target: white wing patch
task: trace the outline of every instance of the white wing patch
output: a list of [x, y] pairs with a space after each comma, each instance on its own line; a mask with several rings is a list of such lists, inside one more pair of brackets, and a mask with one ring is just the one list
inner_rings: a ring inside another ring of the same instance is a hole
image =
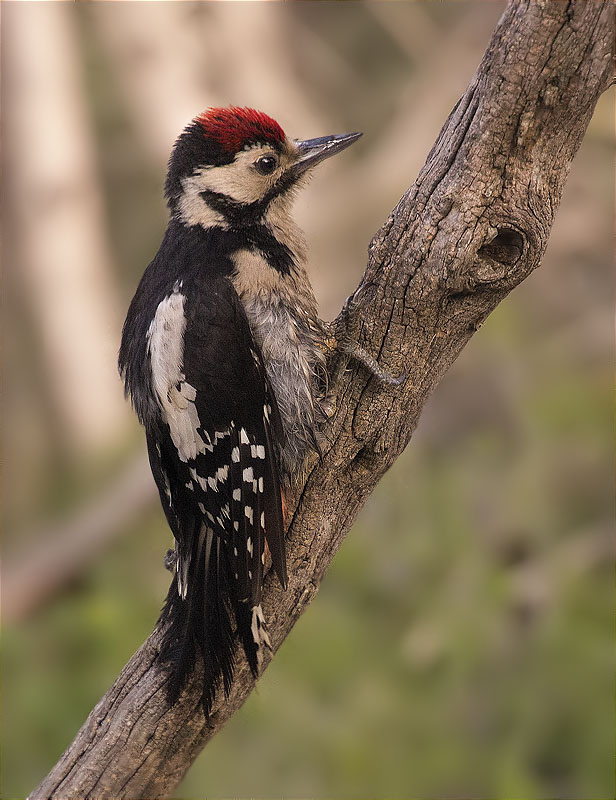
[[173, 292], [159, 303], [154, 317], [147, 333], [148, 347], [151, 363], [153, 387], [160, 404], [164, 418], [169, 426], [171, 438], [182, 461], [186, 462], [207, 451], [213, 451], [213, 445], [205, 442], [199, 433], [200, 421], [195, 403], [196, 389], [184, 380], [183, 365], [184, 336], [186, 325], [184, 311], [185, 297], [181, 292], [182, 282], [176, 282]]

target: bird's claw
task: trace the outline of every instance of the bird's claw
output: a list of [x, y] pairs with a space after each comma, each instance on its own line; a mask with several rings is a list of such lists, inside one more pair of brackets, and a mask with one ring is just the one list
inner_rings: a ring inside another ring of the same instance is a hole
[[177, 553], [175, 549], [171, 548], [167, 550], [164, 559], [164, 566], [168, 571], [173, 572], [176, 570], [177, 560]]
[[334, 333], [337, 344], [337, 350], [365, 366], [377, 379], [383, 383], [394, 386], [401, 385], [407, 378], [406, 370], [400, 376], [395, 376], [381, 367], [376, 359], [358, 344], [360, 324], [360, 303], [355, 294], [347, 298], [340, 314], [335, 323]]

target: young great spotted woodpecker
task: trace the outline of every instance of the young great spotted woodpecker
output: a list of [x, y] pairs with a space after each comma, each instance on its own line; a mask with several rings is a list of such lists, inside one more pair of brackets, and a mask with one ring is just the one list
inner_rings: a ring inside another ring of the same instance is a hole
[[263, 574], [268, 550], [281, 586], [287, 586], [282, 497], [300, 478], [307, 453], [317, 447], [316, 431], [322, 414], [327, 327], [318, 317], [315, 298], [305, 269], [306, 247], [302, 234], [289, 214], [294, 193], [312, 167], [358, 140], [360, 132], [300, 141], [289, 139], [273, 118], [248, 108], [211, 109], [196, 117], [177, 139], [169, 163], [165, 189], [171, 217], [159, 251], [146, 270], [131, 303], [123, 329], [119, 364], [128, 394], [145, 429], [150, 463], [167, 519], [175, 539], [175, 574], [161, 615], [166, 624], [161, 657], [172, 666], [171, 699], [176, 699], [200, 653], [204, 671], [203, 704], [207, 714], [220, 680], [228, 693], [234, 675], [234, 638], [238, 635], [253, 673], [257, 677], [269, 639], [261, 604]]

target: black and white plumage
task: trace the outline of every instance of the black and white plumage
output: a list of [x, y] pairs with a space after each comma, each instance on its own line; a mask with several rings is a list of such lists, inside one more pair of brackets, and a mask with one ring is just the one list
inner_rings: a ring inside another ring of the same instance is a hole
[[167, 623], [161, 656], [172, 667], [171, 696], [176, 699], [198, 657], [204, 666], [203, 703], [207, 714], [220, 680], [228, 693], [233, 677], [236, 634], [239, 638], [254, 676], [258, 675], [265, 650], [271, 647], [260, 600], [267, 552], [283, 588], [287, 581], [281, 492], [296, 481], [309, 448], [316, 446], [315, 430], [319, 416], [319, 373], [324, 363], [325, 328], [318, 318], [314, 296], [304, 268], [305, 244], [287, 211], [293, 190], [309, 167], [354, 141], [359, 134], [297, 142], [288, 139], [274, 120], [250, 109], [212, 109], [194, 120], [175, 143], [165, 187], [172, 216], [159, 251], [144, 274], [129, 309], [123, 331], [119, 362], [127, 391], [145, 428], [150, 463], [167, 520], [175, 538], [176, 572], [161, 616]]

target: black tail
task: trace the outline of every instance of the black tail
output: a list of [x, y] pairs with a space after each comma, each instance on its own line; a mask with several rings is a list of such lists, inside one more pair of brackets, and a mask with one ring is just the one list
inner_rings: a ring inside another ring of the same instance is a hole
[[161, 648], [161, 659], [171, 667], [171, 678], [168, 690], [170, 703], [175, 704], [198, 659], [203, 666], [203, 689], [201, 702], [206, 716], [210, 713], [213, 700], [221, 681], [226, 695], [230, 690], [234, 673], [235, 627], [253, 675], [257, 677], [260, 671], [265, 650], [272, 651], [264, 615], [260, 604], [250, 600], [237, 601], [234, 597], [234, 587], [229, 580], [227, 555], [223, 539], [200, 522], [200, 527], [190, 539], [194, 544], [191, 553], [184, 553], [180, 545], [177, 551], [176, 574], [171, 584], [159, 621], [167, 624]]
[[191, 537], [192, 553], [183, 553], [179, 547], [176, 573], [169, 590], [160, 621], [168, 624], [161, 647], [161, 659], [171, 667], [171, 679], [168, 692], [171, 704], [176, 701], [197, 661], [201, 661], [204, 670], [202, 702], [205, 713], [209, 715], [214, 697], [221, 681], [227, 694], [231, 686], [234, 670], [234, 636], [228, 574], [224, 544], [220, 537], [199, 522], [199, 530]]

